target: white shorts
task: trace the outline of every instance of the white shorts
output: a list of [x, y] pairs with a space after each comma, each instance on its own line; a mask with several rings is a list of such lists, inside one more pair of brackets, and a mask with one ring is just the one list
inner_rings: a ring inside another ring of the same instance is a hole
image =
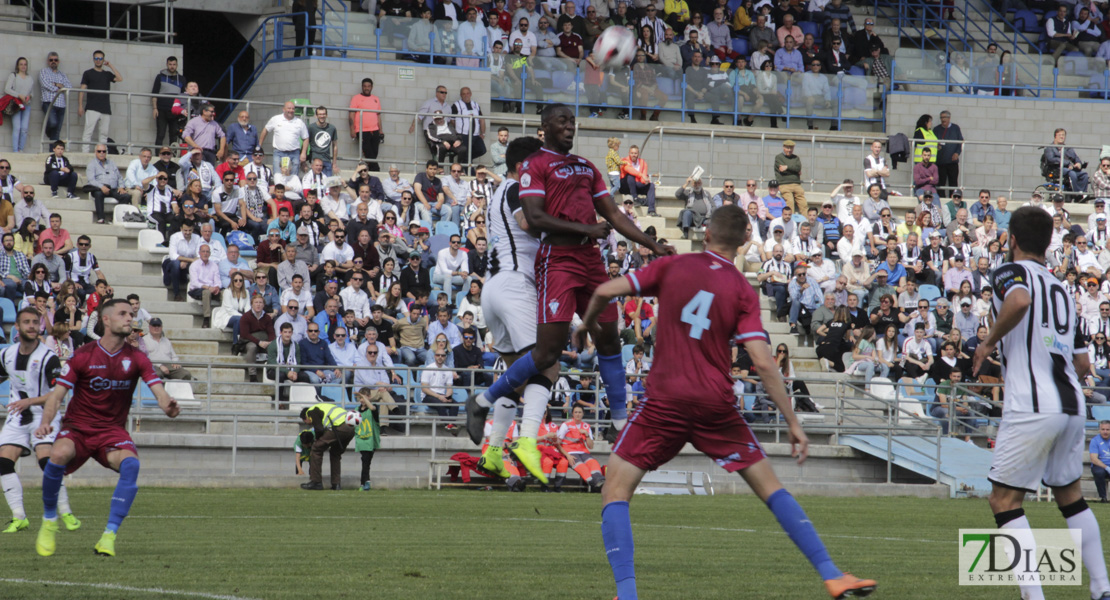
[[520, 353], [535, 345], [537, 325], [537, 294], [534, 281], [523, 273], [516, 271], [502, 271], [490, 279], [483, 288], [482, 295], [483, 314], [488, 328], [492, 334], [494, 350], [500, 353]]
[[34, 433], [41, 425], [41, 411], [35, 410], [31, 422], [24, 424], [22, 414], [10, 412], [0, 432], [0, 446], [7, 445], [17, 446], [23, 448], [22, 456], [29, 456], [34, 448], [41, 444], [53, 444], [60, 429], [61, 413], [56, 413], [53, 422], [53, 431], [43, 438], [34, 438]]
[[1035, 493], [1040, 483], [1050, 487], [1064, 487], [1080, 479], [1083, 473], [1083, 458], [1085, 451], [1085, 417], [1059, 413], [1050, 414], [1014, 412], [1004, 414], [999, 426], [994, 454], [988, 477], [991, 482], [1011, 488]]

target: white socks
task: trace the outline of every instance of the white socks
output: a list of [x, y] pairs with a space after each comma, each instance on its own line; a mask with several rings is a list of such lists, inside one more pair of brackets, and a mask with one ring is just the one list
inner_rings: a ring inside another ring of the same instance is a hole
[[1090, 590], [1092, 598], [1098, 598], [1105, 593], [1110, 591], [1110, 582], [1107, 575], [1107, 569], [1103, 553], [1099, 525], [1092, 511], [1088, 508], [1066, 519], [1067, 524], [1069, 529], [1077, 529], [1082, 531], [1082, 540], [1074, 540], [1081, 545], [1084, 565], [1088, 572], [1090, 583]]
[[68, 493], [64, 481], [59, 488], [59, 494], [58, 498], [57, 511], [59, 515], [71, 513], [72, 511], [68, 499]]
[[504, 398], [499, 398], [494, 405], [493, 414], [493, 424], [490, 437], [490, 445], [500, 447], [504, 445], [504, 441], [515, 418], [517, 405], [514, 401]]
[[26, 515], [23, 503], [23, 492], [19, 478], [16, 473], [11, 473], [0, 476], [0, 487], [2, 487], [4, 496], [12, 512], [14, 520], [19, 520], [26, 519]]
[[487, 393], [483, 391], [475, 399], [476, 403], [480, 406], [484, 408], [490, 408], [492, 405], [492, 403], [489, 399]]
[[[1036, 545], [1027, 517], [1023, 515], [1004, 524], [1001, 528], [1018, 540], [1023, 551], [1032, 550], [1032, 556], [1036, 556]], [[1022, 600], [1045, 600], [1039, 581], [1032, 582], [1019, 584], [1020, 591]], [[1012, 559], [1012, 549], [1007, 545], [1006, 553], [1008, 558]]]
[[524, 408], [521, 423], [520, 437], [537, 438], [538, 430], [547, 407], [551, 392], [548, 387], [538, 384], [528, 384], [525, 388], [523, 396]]

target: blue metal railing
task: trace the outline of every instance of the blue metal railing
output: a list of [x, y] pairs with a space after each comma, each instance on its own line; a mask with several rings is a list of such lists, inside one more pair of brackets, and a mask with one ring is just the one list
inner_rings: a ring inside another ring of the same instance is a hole
[[[985, 66], [976, 53], [954, 53], [946, 55], [942, 53], [915, 49], [899, 49], [893, 64], [894, 84], [901, 93], [911, 89], [915, 92], [960, 94], [998, 95], [1037, 99], [1059, 99], [1083, 101], [1107, 99], [1110, 88], [1110, 73], [1106, 61], [1077, 56], [1062, 56], [1059, 67], [1052, 67], [1051, 57], [1042, 57], [1043, 65], [1028, 61], [1000, 64], [988, 59]], [[1074, 82], [1074, 78], [1086, 79], [1082, 86]]]

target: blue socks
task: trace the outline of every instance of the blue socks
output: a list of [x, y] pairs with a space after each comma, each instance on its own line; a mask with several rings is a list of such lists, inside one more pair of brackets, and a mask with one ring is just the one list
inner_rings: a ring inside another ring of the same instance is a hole
[[117, 533], [120, 525], [128, 513], [138, 490], [137, 481], [140, 465], [138, 458], [134, 457], [127, 457], [121, 463], [119, 469], [120, 477], [111, 500], [108, 522], [105, 532]]
[[620, 354], [605, 356], [598, 354], [600, 376], [605, 387], [612, 419], [627, 419], [627, 404], [626, 375], [624, 366], [621, 361], [622, 357]]
[[619, 600], [637, 600], [634, 558], [634, 546], [630, 520], [628, 502], [620, 501], [608, 503], [603, 509], [601, 526], [603, 541], [617, 587]]
[[59, 493], [62, 483], [65, 470], [65, 466], [60, 466], [48, 461], [44, 468], [42, 491], [44, 510], [44, 519], [49, 520], [57, 520], [57, 508]]
[[786, 489], [779, 489], [770, 496], [766, 502], [767, 505], [791, 539], [811, 563], [823, 580], [835, 579], [842, 576], [842, 572], [835, 566], [812, 524], [799, 504]]
[[487, 397], [491, 403], [502, 397], [507, 397], [539, 372], [535, 365], [531, 351], [514, 362], [506, 371], [486, 392]]

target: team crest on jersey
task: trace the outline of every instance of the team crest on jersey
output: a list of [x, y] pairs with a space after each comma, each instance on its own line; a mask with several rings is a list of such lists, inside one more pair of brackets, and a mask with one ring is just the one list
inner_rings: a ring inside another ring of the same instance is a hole
[[553, 301], [549, 303], [549, 308], [551, 311], [553, 315], [557, 314], [560, 303], [556, 300]]
[[125, 371], [129, 370], [131, 365], [131, 360], [129, 359], [123, 359], [122, 362], [122, 366]]
[[70, 369], [69, 365], [68, 364], [63, 364], [63, 365], [60, 372], [61, 376], [64, 376], [68, 374]]
[[709, 268], [712, 270], [717, 270], [721, 268], [721, 265], [716, 263], [712, 263]]
[[[520, 183], [521, 187], [528, 187], [531, 182], [531, 178], [530, 174], [526, 173], [521, 176]], [[523, 168], [527, 168], [527, 163], [526, 161]]]

